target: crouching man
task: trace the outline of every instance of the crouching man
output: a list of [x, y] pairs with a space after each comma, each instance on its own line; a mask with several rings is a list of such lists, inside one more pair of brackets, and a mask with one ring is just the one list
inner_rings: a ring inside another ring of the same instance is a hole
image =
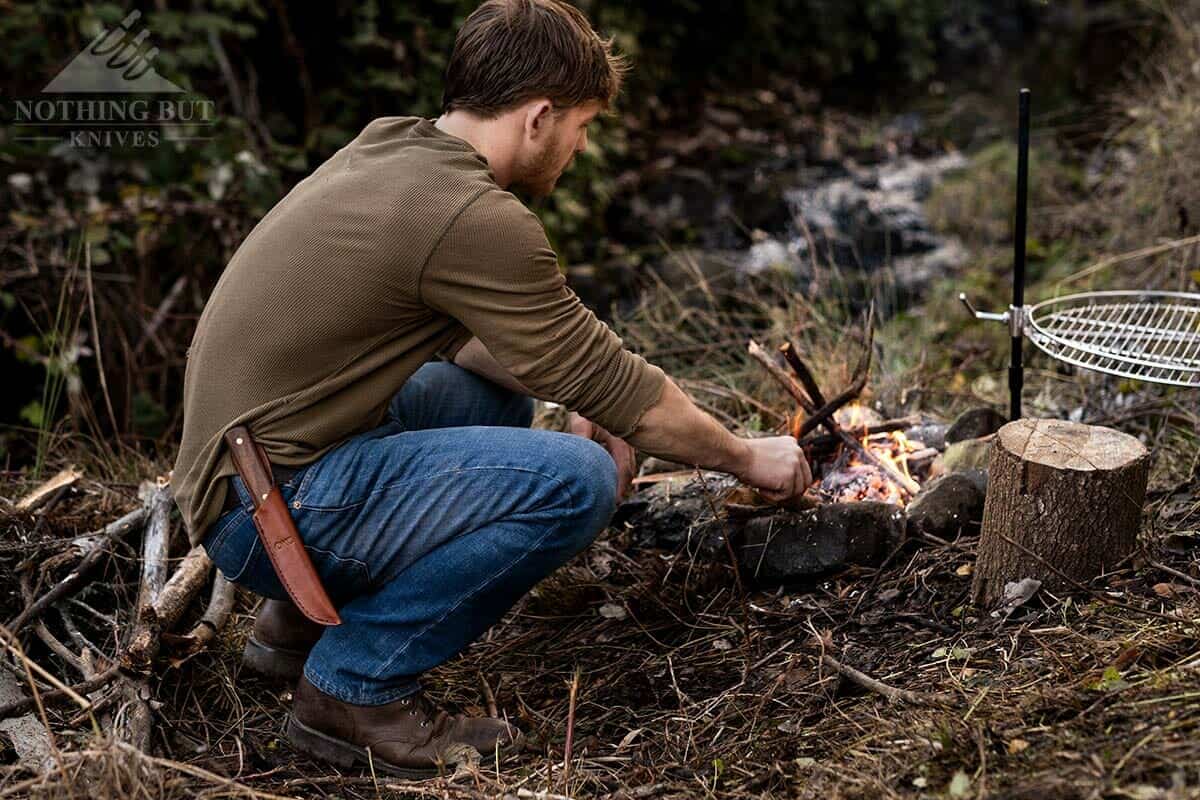
[[[803, 491], [811, 479], [802, 452], [791, 437], [740, 439], [698, 409], [664, 373], [633, 353], [568, 290], [539, 220], [509, 190], [544, 196], [587, 144], [587, 127], [617, 95], [623, 67], [581, 12], [560, 0], [488, 0], [464, 22], [448, 64], [442, 116], [378, 118], [283, 198], [248, 235], [214, 288], [189, 349], [184, 392], [184, 428], [174, 476], [176, 498], [193, 542], [201, 542], [226, 578], [266, 597], [246, 651], [248, 665], [298, 682], [287, 734], [297, 748], [345, 767], [372, 759], [375, 769], [411, 776], [428, 774], [468, 746], [488, 755], [516, 747], [521, 734], [508, 723], [440, 712], [422, 697], [418, 677], [466, 648], [536, 583], [584, 549], [605, 526], [632, 477], [635, 447], [653, 455], [730, 473], [781, 502]], [[310, 622], [294, 607], [251, 518], [258, 503], [235, 468], [224, 434], [237, 425], [251, 433], [341, 624], [325, 627]], [[533, 396], [572, 408], [572, 434], [530, 429]]]

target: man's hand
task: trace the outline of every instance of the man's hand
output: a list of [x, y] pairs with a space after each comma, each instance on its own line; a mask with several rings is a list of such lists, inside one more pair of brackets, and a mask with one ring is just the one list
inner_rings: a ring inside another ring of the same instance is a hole
[[609, 453], [616, 464], [618, 477], [618, 502], [624, 500], [630, 490], [636, 467], [636, 450], [622, 439], [611, 435], [608, 431], [574, 412], [571, 412], [568, 419], [568, 429], [571, 433], [588, 438], [602, 445]]
[[802, 449], [792, 436], [776, 436], [765, 438], [742, 440], [747, 448], [743, 463], [732, 472], [743, 482], [757, 489], [767, 500], [784, 505], [798, 498], [813, 481], [809, 465]]

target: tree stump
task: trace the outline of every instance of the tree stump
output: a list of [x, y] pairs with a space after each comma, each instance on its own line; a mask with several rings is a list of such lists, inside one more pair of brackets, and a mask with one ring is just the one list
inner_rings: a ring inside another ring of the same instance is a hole
[[1006, 583], [1032, 577], [1053, 591], [1072, 586], [1062, 575], [1084, 584], [1118, 563], [1133, 551], [1136, 544], [1149, 469], [1148, 451], [1136, 438], [1111, 429], [1056, 420], [1021, 419], [1002, 426], [994, 440], [989, 461], [989, 477], [972, 592], [975, 603], [992, 606], [1002, 599]]

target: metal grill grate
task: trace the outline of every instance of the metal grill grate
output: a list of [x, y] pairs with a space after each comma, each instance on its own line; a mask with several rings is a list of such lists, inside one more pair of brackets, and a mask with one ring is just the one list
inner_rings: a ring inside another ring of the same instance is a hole
[[1078, 366], [1128, 378], [1184, 386], [1200, 386], [1200, 295], [1174, 292], [1128, 291], [1107, 291], [1064, 296], [1028, 307], [1025, 333], [1036, 346], [1053, 357]]

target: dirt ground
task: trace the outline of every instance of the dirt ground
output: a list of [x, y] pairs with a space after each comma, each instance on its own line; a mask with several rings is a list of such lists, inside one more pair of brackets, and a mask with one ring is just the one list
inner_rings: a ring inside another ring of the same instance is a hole
[[[943, 544], [913, 541], [896, 550], [880, 570], [856, 568], [786, 591], [739, 593], [730, 564], [690, 554], [634, 548], [629, 530], [609, 530], [595, 545], [533, 592], [481, 641], [427, 678], [431, 697], [448, 707], [486, 714], [492, 701], [530, 736], [527, 750], [503, 766], [485, 762], [424, 783], [398, 782], [381, 775], [339, 773], [292, 750], [281, 734], [291, 689], [241, 671], [238, 655], [252, 617], [252, 597], [241, 597], [237, 613], [212, 649], [178, 663], [165, 659], [152, 678], [155, 757], [111, 744], [68, 704], [47, 709], [59, 752], [56, 768], [41, 777], [13, 764], [0, 783], [0, 796], [71, 797], [297, 796], [302, 797], [588, 797], [609, 798], [774, 797], [1080, 797], [1179, 798], [1200, 796], [1200, 647], [1193, 530], [1200, 520], [1196, 481], [1153, 493], [1147, 508], [1143, 551], [1117, 571], [1067, 598], [1041, 594], [1006, 617], [988, 614], [967, 604], [976, 539], [965, 535]], [[85, 483], [41, 521], [8, 510], [0, 520], [5, 618], [22, 608], [18, 577], [37, 575], [46, 553], [136, 504], [133, 487]], [[79, 625], [100, 644], [123, 624], [137, 577], [132, 548], [118, 551], [71, 608], [88, 607], [100, 617]], [[914, 702], [894, 701], [846, 681], [820, 663], [824, 652], [892, 687], [923, 693]], [[564, 767], [570, 684], [579, 671], [572, 760]], [[68, 676], [58, 659], [33, 639], [28, 656]], [[9, 480], [0, 495], [18, 497], [25, 487]]]

